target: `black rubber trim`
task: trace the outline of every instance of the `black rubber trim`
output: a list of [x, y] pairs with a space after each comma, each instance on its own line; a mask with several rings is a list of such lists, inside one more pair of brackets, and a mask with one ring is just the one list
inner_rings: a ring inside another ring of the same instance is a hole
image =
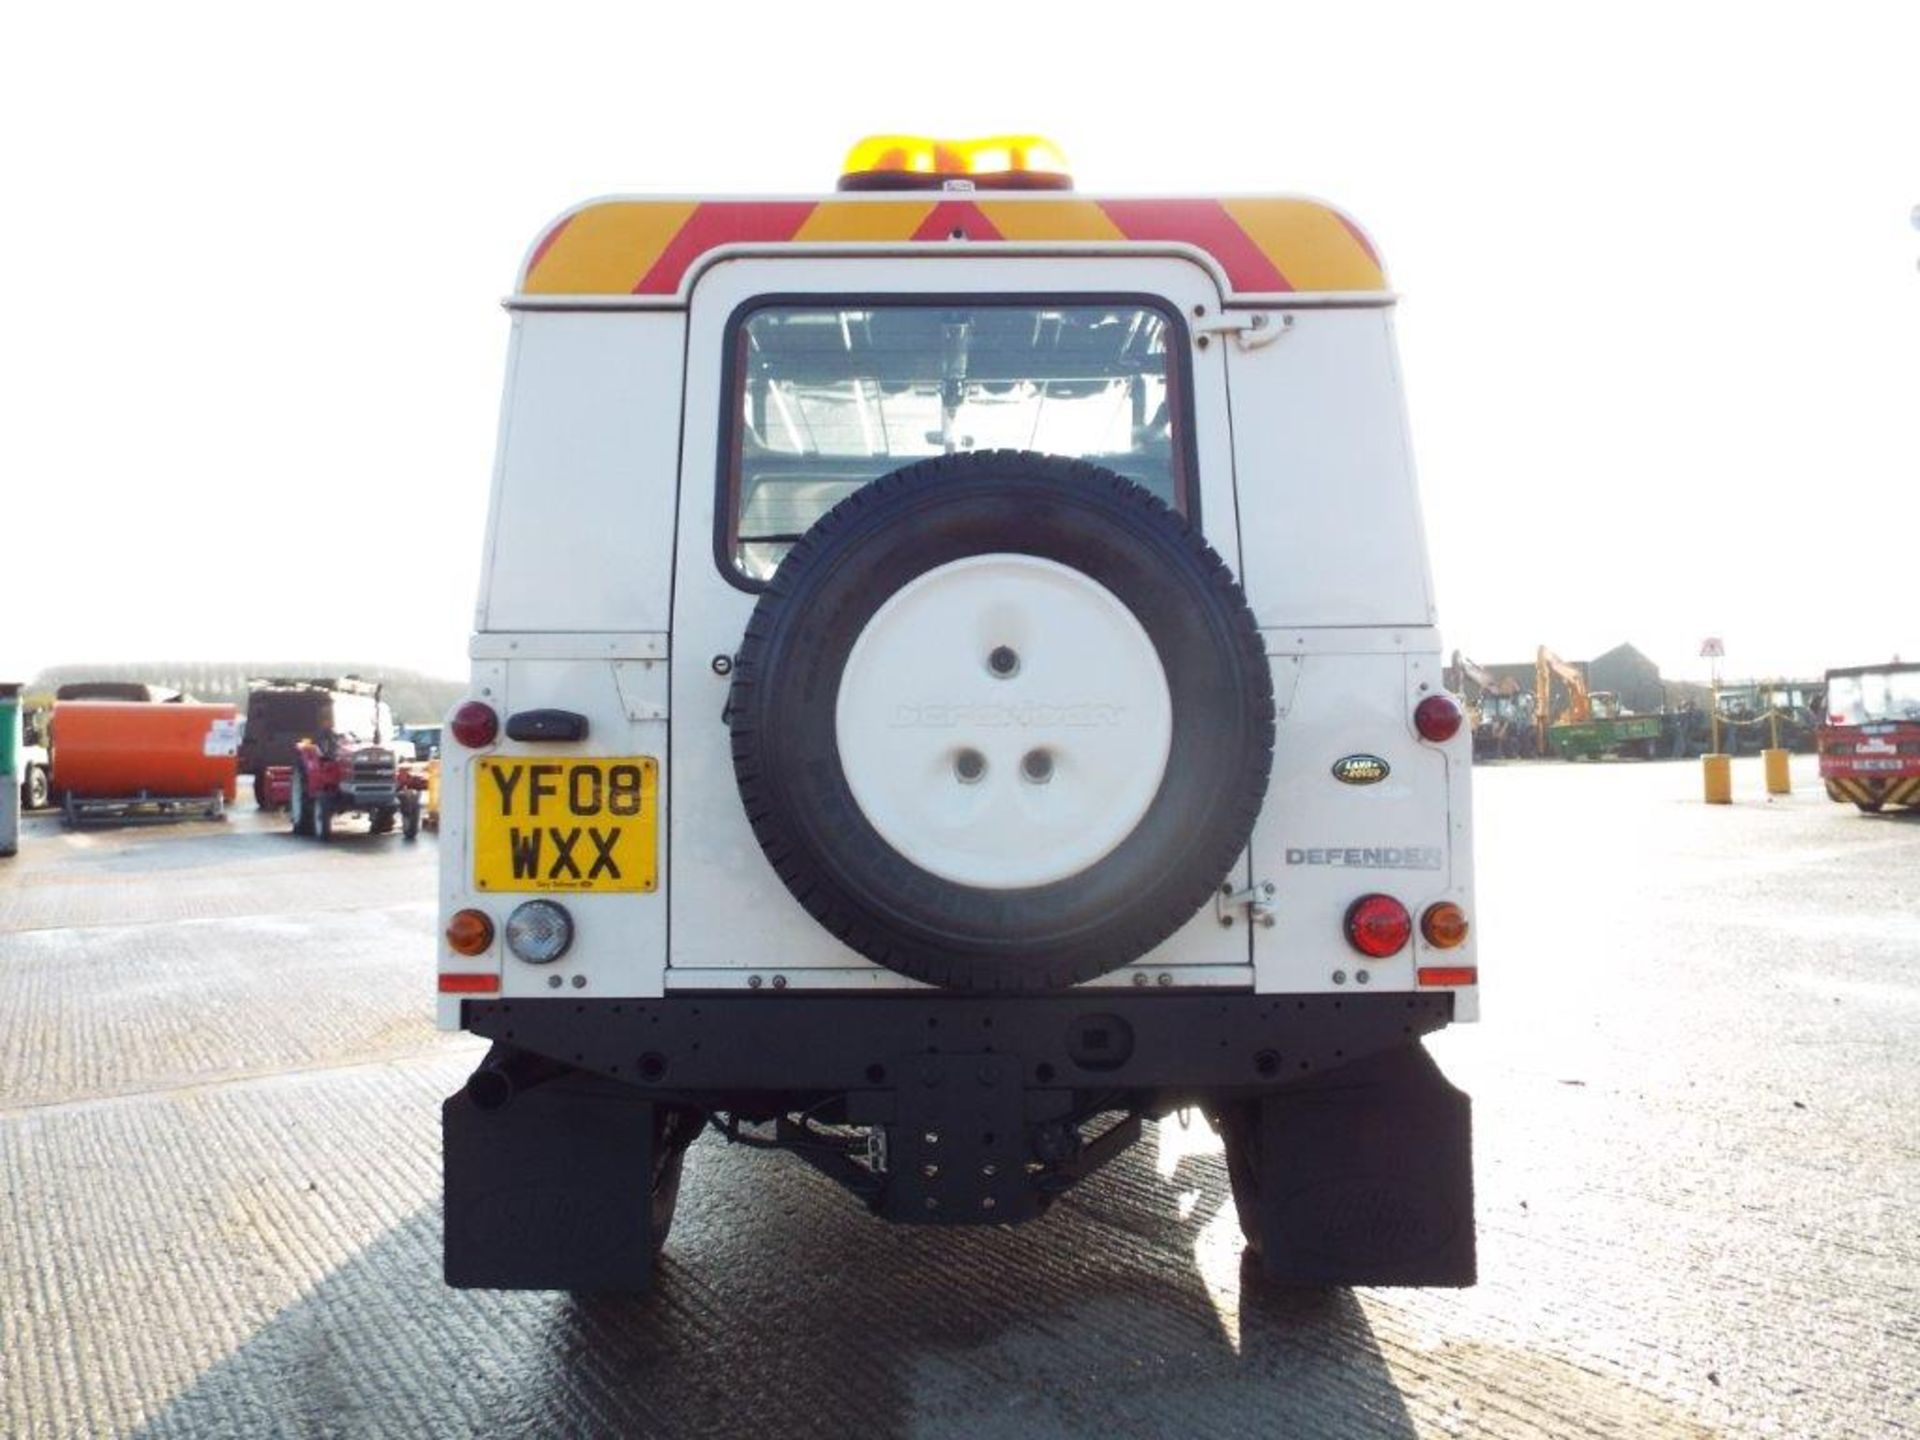
[[[1090, 1089], [1164, 1094], [1270, 1093], [1438, 1030], [1453, 1018], [1453, 994], [1389, 992], [1299, 996], [1087, 989], [1063, 995], [983, 998], [920, 991], [881, 996], [726, 992], [644, 999], [466, 1000], [462, 1025], [471, 1032], [685, 1103], [725, 1107], [742, 1096], [884, 1091], [914, 1079], [899, 1072], [903, 1057], [976, 1054], [1016, 1057], [1028, 1090]], [[1088, 1047], [1089, 1028], [1105, 1026], [1120, 1044], [1100, 1047]]]

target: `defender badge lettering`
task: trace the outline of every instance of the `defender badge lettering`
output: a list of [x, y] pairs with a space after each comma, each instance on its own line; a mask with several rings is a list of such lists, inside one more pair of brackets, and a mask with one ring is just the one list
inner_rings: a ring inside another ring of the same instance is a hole
[[1443, 853], [1440, 847], [1410, 846], [1365, 846], [1361, 847], [1289, 848], [1285, 849], [1285, 863], [1290, 866], [1298, 865], [1377, 869], [1436, 870], [1443, 866]]
[[1382, 757], [1364, 753], [1344, 756], [1332, 765], [1332, 775], [1343, 783], [1351, 785], [1371, 785], [1385, 779], [1390, 772], [1390, 766]]

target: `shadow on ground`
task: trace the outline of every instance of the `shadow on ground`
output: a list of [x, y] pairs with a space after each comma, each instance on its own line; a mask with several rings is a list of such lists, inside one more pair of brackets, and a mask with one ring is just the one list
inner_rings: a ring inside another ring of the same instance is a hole
[[142, 1432], [150, 1436], [466, 1434], [1040, 1437], [1130, 1434], [1409, 1436], [1415, 1433], [1363, 1311], [1347, 1291], [1263, 1293], [1255, 1277], [1242, 1278], [1220, 1157], [1184, 1156], [1171, 1180], [1157, 1174], [1149, 1139], [1029, 1226], [972, 1230], [888, 1226], [789, 1157], [746, 1155], [707, 1137], [692, 1151], [680, 1216], [657, 1293], [639, 1300], [446, 1290], [439, 1281], [439, 1208], [425, 1207], [360, 1251], [165, 1405]]

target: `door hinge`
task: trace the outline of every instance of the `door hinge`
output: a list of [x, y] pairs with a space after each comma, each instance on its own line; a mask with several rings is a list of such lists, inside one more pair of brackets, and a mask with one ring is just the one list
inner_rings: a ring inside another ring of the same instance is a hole
[[1241, 351], [1250, 351], [1265, 347], [1282, 337], [1295, 324], [1292, 314], [1282, 314], [1276, 317], [1266, 312], [1226, 312], [1214, 318], [1198, 320], [1193, 326], [1196, 346], [1205, 349], [1213, 336], [1232, 337]]
[[1275, 923], [1275, 907], [1272, 901], [1277, 889], [1272, 881], [1257, 883], [1248, 888], [1235, 891], [1230, 884], [1222, 886], [1216, 897], [1216, 913], [1221, 925], [1231, 927], [1234, 923], [1235, 912], [1245, 910], [1249, 922], [1270, 929]]

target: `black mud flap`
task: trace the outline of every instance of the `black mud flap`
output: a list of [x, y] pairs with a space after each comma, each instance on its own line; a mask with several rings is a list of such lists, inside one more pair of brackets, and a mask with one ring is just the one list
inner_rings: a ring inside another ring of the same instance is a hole
[[653, 1107], [627, 1086], [571, 1071], [521, 1087], [482, 1089], [485, 1109], [466, 1088], [443, 1102], [445, 1280], [453, 1287], [638, 1292], [648, 1288], [655, 1265], [649, 1199], [653, 1161]]
[[1266, 1276], [1285, 1283], [1308, 1284], [1457, 1287], [1474, 1284], [1476, 1271], [1471, 1164], [1471, 1102], [1451, 1085], [1418, 1043], [1369, 1058], [1259, 1101], [1257, 1154], [1260, 1234]]

